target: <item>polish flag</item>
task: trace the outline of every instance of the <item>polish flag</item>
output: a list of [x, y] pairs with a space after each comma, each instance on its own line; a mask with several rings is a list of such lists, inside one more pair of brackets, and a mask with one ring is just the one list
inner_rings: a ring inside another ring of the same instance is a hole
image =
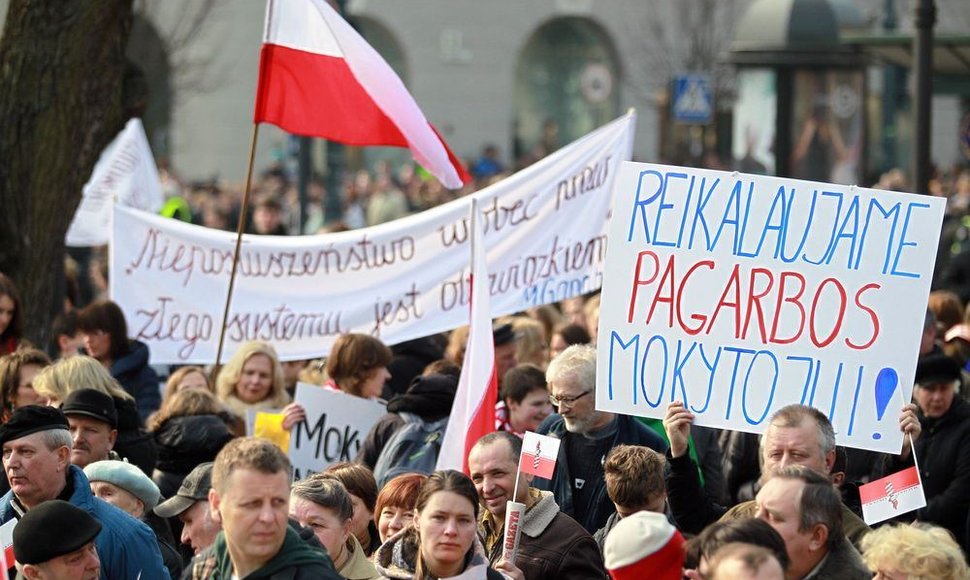
[[859, 490], [865, 522], [871, 525], [926, 506], [926, 501], [917, 466], [914, 466], [873, 482], [860, 486]]
[[324, 0], [269, 0], [260, 62], [254, 121], [272, 123], [291, 133], [319, 137], [353, 146], [389, 146], [408, 147], [417, 162], [435, 176], [448, 188], [457, 189], [470, 179], [469, 174], [428, 121], [398, 76], [375, 50]]
[[561, 440], [556, 438], [542, 435], [528, 431], [524, 435], [519, 465], [519, 470], [545, 479], [552, 479], [558, 455]]
[[10, 520], [6, 523], [0, 526], [0, 552], [0, 569], [7, 570], [14, 568], [15, 564], [15, 557], [13, 547], [13, 530], [19, 520], [15, 518]]
[[495, 406], [498, 391], [490, 310], [490, 288], [486, 262], [481, 221], [477, 202], [473, 197], [471, 221], [471, 297], [469, 335], [456, 395], [437, 461], [437, 469], [458, 469], [469, 475], [468, 458], [469, 452], [478, 439], [495, 430]]

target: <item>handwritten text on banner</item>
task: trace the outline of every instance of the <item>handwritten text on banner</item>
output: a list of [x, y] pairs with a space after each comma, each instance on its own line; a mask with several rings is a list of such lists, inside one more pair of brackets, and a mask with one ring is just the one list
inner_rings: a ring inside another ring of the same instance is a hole
[[[351, 331], [372, 334], [391, 344], [467, 325], [469, 292], [468, 218], [471, 198], [465, 197], [421, 213], [375, 227], [326, 235], [294, 237], [244, 236], [227, 333], [227, 351], [231, 354], [239, 343], [255, 339], [273, 342], [284, 361], [325, 355], [338, 335]], [[634, 119], [632, 113], [589, 134], [530, 167], [474, 194], [483, 213], [494, 317], [600, 288], [613, 180], [620, 161], [630, 157]], [[111, 295], [125, 312], [131, 336], [148, 344], [153, 363], [209, 363], [214, 360], [231, 266], [234, 234], [185, 224], [116, 206], [111, 261]]]
[[797, 180], [625, 162], [617, 178], [600, 317], [596, 404], [599, 409], [660, 418], [671, 400], [684, 400], [700, 424], [760, 433], [772, 412], [792, 402], [815, 406], [832, 419], [840, 445], [899, 453], [902, 438], [896, 423], [902, 402], [910, 400], [923, 320], [944, 209], [943, 199]]

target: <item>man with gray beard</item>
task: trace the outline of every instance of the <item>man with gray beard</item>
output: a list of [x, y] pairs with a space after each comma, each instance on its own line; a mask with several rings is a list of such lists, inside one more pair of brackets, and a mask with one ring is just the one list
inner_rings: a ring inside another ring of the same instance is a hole
[[615, 508], [606, 491], [603, 468], [606, 454], [614, 447], [621, 444], [645, 446], [663, 454], [668, 446], [660, 436], [630, 416], [595, 410], [596, 349], [588, 345], [572, 345], [550, 362], [546, 374], [551, 403], [558, 408], [558, 413], [551, 415], [538, 427], [537, 432], [562, 439], [557, 466], [552, 480], [537, 479], [534, 487], [552, 492], [562, 512], [574, 518], [591, 534], [603, 527]]

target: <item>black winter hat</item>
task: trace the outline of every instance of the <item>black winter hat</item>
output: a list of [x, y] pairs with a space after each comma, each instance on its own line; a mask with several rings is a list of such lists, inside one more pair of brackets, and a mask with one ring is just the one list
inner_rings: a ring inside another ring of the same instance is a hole
[[85, 388], [71, 392], [64, 400], [61, 409], [66, 416], [75, 415], [83, 415], [107, 423], [113, 428], [117, 428], [118, 422], [118, 415], [114, 400], [111, 396], [97, 390], [89, 388]]
[[959, 363], [954, 359], [942, 353], [937, 353], [918, 358], [915, 379], [916, 384], [925, 386], [943, 383], [948, 383], [960, 379], [961, 375], [961, 369]]
[[13, 548], [16, 561], [22, 564], [40, 564], [80, 549], [97, 536], [102, 526], [96, 519], [83, 510], [65, 501], [56, 499], [44, 502], [28, 511], [19, 521], [13, 531]]
[[69, 431], [70, 427], [66, 417], [61, 411], [53, 407], [33, 405], [16, 408], [7, 422], [0, 427], [0, 446], [6, 443], [38, 432], [55, 429], [63, 429]]

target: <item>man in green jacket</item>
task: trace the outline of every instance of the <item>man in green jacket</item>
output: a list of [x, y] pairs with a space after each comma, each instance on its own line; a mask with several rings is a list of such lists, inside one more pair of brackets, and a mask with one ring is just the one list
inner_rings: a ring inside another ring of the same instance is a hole
[[223, 531], [219, 533], [211, 549], [199, 554], [192, 562], [190, 578], [197, 579], [227, 580], [234, 578], [249, 580], [269, 579], [280, 580], [339, 579], [325, 550], [309, 546], [288, 524], [291, 469], [290, 461], [275, 445], [263, 439], [239, 438], [228, 443], [217, 456], [212, 470], [212, 488], [208, 495], [213, 518], [222, 523]]

